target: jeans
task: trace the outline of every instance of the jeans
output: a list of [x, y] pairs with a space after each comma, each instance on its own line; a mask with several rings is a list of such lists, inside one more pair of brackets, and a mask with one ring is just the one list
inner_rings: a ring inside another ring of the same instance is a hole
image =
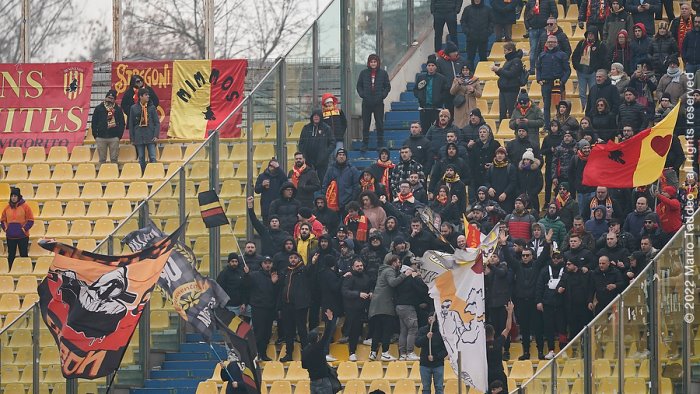
[[139, 162], [143, 172], [146, 167], [146, 160], [145, 155], [147, 149], [149, 160], [149, 162], [154, 163], [156, 162], [156, 147], [155, 143], [151, 143], [147, 144], [141, 144], [135, 145]]
[[536, 62], [536, 55], [539, 55], [539, 53], [535, 53], [540, 37], [546, 33], [544, 28], [535, 29], [535, 28], [528, 29], [529, 37], [530, 50], [529, 57], [530, 63], [529, 67], [530, 71], [535, 70]]
[[431, 387], [431, 377], [435, 387], [435, 394], [443, 394], [444, 376], [444, 366], [432, 367], [422, 366], [421, 364], [420, 370], [422, 389], [422, 394], [430, 394], [431, 392], [430, 385]]
[[418, 327], [417, 316], [415, 307], [412, 305], [396, 305], [396, 311], [399, 319], [400, 327], [399, 342], [398, 346], [400, 355], [404, 355], [409, 353], [413, 353], [414, 349], [415, 339]]
[[581, 103], [583, 109], [587, 109], [585, 108], [587, 101], [587, 95], [590, 90], [595, 84], [595, 73], [586, 74], [582, 73], [578, 73], [578, 82], [579, 96]]
[[548, 131], [550, 124], [551, 112], [552, 90], [554, 85], [552, 81], [544, 81], [541, 86], [541, 88], [543, 99], [543, 110], [542, 108], [544, 119], [544, 129]]
[[589, 193], [577, 193], [577, 201], [579, 205], [580, 213], [584, 220], [585, 221], [591, 218], [591, 214], [590, 205], [590, 201], [596, 193], [594, 191]]
[[442, 41], [444, 25], [447, 24], [448, 30], [449, 31], [448, 40], [452, 41], [456, 45], [458, 45], [457, 34], [457, 15], [453, 12], [443, 12], [437, 13], [437, 12], [433, 15], [434, 21], [434, 29], [435, 33], [434, 40], [434, 44], [435, 52], [438, 52], [442, 47]]
[[333, 394], [331, 382], [330, 382], [329, 378], [320, 378], [322, 379], [310, 380], [310, 394]]
[[293, 353], [295, 340], [298, 332], [302, 350], [307, 344], [307, 324], [308, 308], [297, 308], [292, 304], [284, 304], [282, 308], [282, 312], [284, 328], [284, 332], [286, 352], [285, 357], [291, 358]]
[[109, 149], [110, 158], [110, 162], [115, 163], [118, 161], [119, 147], [119, 137], [109, 138], [99, 138], [99, 137], [95, 139], [100, 163], [105, 163], [107, 158], [107, 150]]

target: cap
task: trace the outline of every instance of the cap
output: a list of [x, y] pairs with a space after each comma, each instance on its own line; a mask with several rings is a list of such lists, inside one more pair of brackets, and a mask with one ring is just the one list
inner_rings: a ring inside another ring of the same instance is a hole
[[437, 60], [435, 55], [433, 54], [432, 54], [428, 56], [426, 63], [426, 65], [431, 64], [437, 65]]
[[264, 262], [265, 261], [271, 261], [271, 262], [273, 261], [271, 256], [264, 256], [262, 261]]
[[507, 151], [505, 147], [501, 146], [497, 148], [495, 152], [496, 154], [500, 152], [506, 155], [507, 155]]
[[298, 213], [301, 217], [305, 219], [309, 219], [312, 215], [312, 211], [310, 208], [306, 207], [301, 207], [298, 209]]
[[228, 261], [235, 260], [239, 260], [239, 257], [237, 253], [233, 252], [231, 253], [229, 253], [227, 262]]
[[337, 229], [337, 232], [347, 232], [347, 227], [344, 225], [339, 225]]
[[399, 236], [396, 236], [393, 241], [394, 245], [403, 244], [407, 243], [406, 242], [403, 237]]
[[585, 139], [581, 139], [577, 144], [577, 148], [579, 149], [583, 149], [585, 147], [590, 147], [590, 143]]
[[479, 108], [475, 108], [471, 110], [469, 115], [472, 116], [476, 116], [480, 118], [482, 118], [482, 114], [480, 109]]
[[338, 149], [335, 156], [337, 157], [338, 155], [342, 153], [346, 155], [347, 157], [347, 151], [343, 148], [339, 148], [341, 149]]
[[561, 258], [562, 254], [558, 249], [554, 249], [552, 253], [552, 257], [559, 256], [560, 256]]
[[117, 91], [113, 89], [110, 89], [107, 93], [105, 97], [105, 98], [109, 97], [114, 98], [116, 98], [117, 94]]

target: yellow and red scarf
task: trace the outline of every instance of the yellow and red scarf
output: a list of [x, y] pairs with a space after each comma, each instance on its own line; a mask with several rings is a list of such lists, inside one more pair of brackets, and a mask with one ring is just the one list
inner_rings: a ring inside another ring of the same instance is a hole
[[350, 222], [354, 222], [358, 223], [357, 229], [355, 235], [354, 233], [354, 238], [358, 241], [365, 242], [368, 238], [368, 222], [365, 216], [360, 214], [357, 218], [352, 218], [348, 214], [344, 219], [345, 226], [348, 226]]
[[326, 191], [326, 197], [327, 207], [334, 212], [338, 212], [339, 210], [338, 191], [337, 182], [338, 181], [334, 180], [330, 182]]
[[446, 205], [448, 200], [448, 196], [446, 194], [443, 198], [439, 193], [436, 197], [436, 200], [442, 205]]
[[683, 42], [687, 32], [691, 31], [693, 27], [693, 25], [692, 16], [685, 21], [681, 18], [679, 18], [678, 33], [677, 41], [678, 43], [678, 48], [682, 48]]
[[292, 176], [291, 181], [295, 187], [298, 187], [299, 178], [304, 171], [307, 167], [306, 163], [303, 166], [298, 168], [295, 165], [292, 170]]
[[399, 193], [397, 197], [397, 200], [402, 203], [407, 202], [414, 202], [413, 195], [413, 194], [414, 193], [410, 192], [405, 195], [403, 195]]
[[[599, 20], [603, 20], [607, 18], [611, 10], [607, 7], [606, 2], [608, 0], [599, 0], [599, 5], [598, 18]], [[586, 13], [587, 17], [587, 20], [590, 21], [591, 11], [591, 7], [592, 1], [589, 1], [588, 4]]]
[[147, 104], [141, 104], [142, 114], [140, 121], [139, 126], [145, 127], [148, 126], [148, 109], [147, 105], [149, 104], [145, 103]]
[[363, 176], [360, 180], [361, 191], [375, 191], [375, 183], [374, 178], [369, 179], [371, 180], [365, 180]]
[[533, 9], [533, 14], [535, 15], [539, 15], [540, 13], [540, 2], [539, 0], [535, 0], [535, 3]]
[[561, 192], [556, 195], [555, 202], [556, 205], [558, 210], [561, 210], [565, 205], [568, 201], [570, 197], [570, 193], [567, 191], [563, 192]]
[[395, 168], [395, 164], [392, 163], [391, 160], [384, 162], [378, 159], [376, 165], [384, 169], [381, 178], [380, 183], [384, 185], [386, 190], [386, 195], [388, 200], [391, 200], [390, 189], [390, 173], [391, 169]]
[[105, 105], [105, 107], [107, 111], [107, 124], [108, 128], [112, 128], [116, 127], [116, 120], [114, 116], [114, 109], [115, 109], [114, 105], [110, 106]]
[[508, 161], [507, 158], [502, 161], [499, 162], [495, 157], [493, 160], [493, 163], [494, 167], [498, 168], [502, 168], [507, 166], [508, 165]]
[[531, 99], [525, 107], [524, 107], [519, 104], [518, 103], [517, 107], [523, 117], [531, 107], [532, 106], [532, 102]]

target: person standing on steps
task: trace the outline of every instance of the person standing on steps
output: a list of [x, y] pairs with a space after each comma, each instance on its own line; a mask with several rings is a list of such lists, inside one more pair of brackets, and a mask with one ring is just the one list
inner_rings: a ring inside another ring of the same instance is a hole
[[433, 16], [434, 22], [434, 29], [435, 33], [434, 40], [434, 46], [435, 52], [438, 52], [442, 46], [443, 30], [446, 23], [447, 25], [449, 34], [447, 39], [457, 45], [457, 16], [462, 9], [463, 0], [430, 0], [430, 11]]
[[318, 329], [314, 329], [309, 332], [307, 340], [308, 345], [303, 348], [302, 353], [302, 367], [308, 371], [309, 375], [311, 393], [318, 394], [333, 394], [332, 385], [329, 376], [329, 366], [327, 365], [324, 348], [330, 343], [335, 327], [334, 312], [330, 309], [326, 309], [324, 314], [328, 323], [321, 338], [319, 338]]
[[148, 154], [149, 162], [156, 163], [156, 143], [160, 128], [160, 122], [156, 108], [150, 101], [150, 96], [149, 89], [143, 88], [138, 90], [139, 101], [130, 107], [129, 126], [130, 141], [135, 145], [138, 157], [142, 170], [145, 171], [146, 165], [146, 153]]
[[415, 86], [413, 90], [414, 96], [418, 99], [419, 103], [421, 130], [429, 130], [431, 126], [438, 118], [439, 111], [445, 107], [445, 104], [448, 99], [450, 86], [449, 86], [446, 78], [442, 74], [438, 73], [437, 60], [435, 55], [429, 55], [426, 64], [427, 73], [421, 73], [416, 77]]
[[0, 227], [6, 232], [8, 252], [8, 259], [9, 267], [11, 268], [16, 255], [17, 249], [19, 249], [20, 257], [28, 257], [29, 231], [34, 223], [34, 215], [31, 209], [22, 197], [20, 189], [13, 186], [10, 190], [10, 201], [3, 211], [0, 220]]
[[358, 94], [362, 100], [362, 108], [363, 140], [361, 151], [366, 153], [369, 143], [369, 129], [372, 117], [374, 115], [375, 127], [377, 134], [377, 148], [384, 147], [384, 104], [383, 100], [387, 97], [391, 89], [389, 77], [387, 72], [381, 68], [380, 57], [376, 54], [369, 54], [367, 62], [367, 68], [361, 71], [357, 82], [356, 89]]
[[422, 393], [431, 393], [431, 380], [432, 380], [436, 394], [442, 394], [444, 385], [444, 361], [448, 354], [442, 337], [440, 333], [438, 320], [433, 313], [428, 319], [428, 325], [421, 327], [418, 331], [416, 338], [415, 345], [422, 349], [419, 362], [420, 368], [421, 382], [423, 389]]
[[111, 163], [117, 163], [119, 152], [119, 141], [123, 134], [125, 126], [124, 114], [121, 108], [115, 102], [117, 91], [112, 89], [105, 96], [104, 102], [95, 107], [92, 119], [92, 132], [96, 142], [99, 159], [100, 164], [105, 163], [107, 159], [107, 151], [109, 148], [110, 160]]

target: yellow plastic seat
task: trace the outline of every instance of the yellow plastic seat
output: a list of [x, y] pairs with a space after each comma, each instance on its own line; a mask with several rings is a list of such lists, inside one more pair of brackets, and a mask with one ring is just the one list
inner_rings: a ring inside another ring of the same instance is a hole
[[170, 319], [168, 311], [161, 310], [159, 311], [151, 311], [151, 328], [155, 330], [162, 330], [166, 329], [170, 327]]
[[209, 178], [209, 162], [196, 162], [192, 164], [192, 166], [188, 178], [189, 179], [197, 181], [207, 179]]
[[53, 259], [54, 258], [46, 256], [37, 258], [34, 267], [32, 274], [36, 276], [43, 277], [48, 271]]
[[74, 146], [71, 152], [69, 160], [69, 163], [76, 164], [85, 163], [89, 163], [91, 160], [92, 153], [89, 146], [84, 145]]
[[142, 200], [146, 199], [149, 195], [149, 190], [147, 182], [138, 181], [136, 182], [131, 182], [129, 186], [127, 194], [125, 197], [128, 200]]
[[96, 220], [94, 228], [92, 233], [92, 237], [95, 238], [102, 239], [106, 237], [114, 231], [114, 220], [104, 218]]
[[258, 144], [255, 148], [253, 155], [253, 161], [269, 161], [271, 158], [276, 156], [275, 150], [275, 146], [272, 144]]
[[90, 221], [85, 219], [81, 219], [77, 220], [73, 220], [71, 224], [69, 234], [68, 232], [68, 237], [73, 239], [77, 239], [85, 237], [90, 237], [92, 234], [92, 227]]
[[63, 217], [63, 209], [61, 201], [51, 200], [44, 202], [44, 204], [39, 217], [46, 220], [55, 219], [59, 219]]
[[[498, 89], [496, 81], [488, 81], [484, 86], [482, 93], [482, 98], [487, 99], [498, 99], [499, 93], [499, 89]], [[485, 113], [487, 108], [484, 108]]]
[[583, 373], [583, 360], [579, 359], [570, 359], [565, 362], [561, 373], [559, 377], [567, 379], [573, 379], [580, 378]]
[[231, 151], [230, 156], [230, 160], [233, 161], [245, 161], [247, 158], [247, 144], [234, 144]]
[[193, 237], [206, 236], [209, 232], [205, 226], [203, 221], [201, 220], [190, 218], [187, 230], [187, 236]]
[[[124, 163], [129, 162], [136, 161], [137, 157], [135, 148], [131, 145], [121, 144], [119, 150], [119, 161]], [[97, 161], [94, 158], [93, 161]], [[94, 153], [97, 155], [97, 152]]]
[[305, 126], [305, 122], [301, 121], [297, 121], [299, 122], [294, 122], [291, 128], [291, 131], [288, 139], [294, 140], [298, 140], [301, 132], [304, 126]]
[[369, 361], [364, 363], [359, 378], [366, 381], [370, 381], [376, 379], [382, 379], [384, 375], [383, 367], [382, 362], [376, 361]]
[[[190, 162], [203, 161], [208, 160], [208, 150], [206, 147], [199, 150], [194, 156]], [[190, 144], [185, 147], [185, 152], [183, 155], [183, 161], [185, 161], [191, 157], [199, 146], [198, 144]]]
[[290, 363], [290, 364], [287, 370], [287, 375], [286, 373], [285, 379], [290, 381], [309, 380], [309, 375], [307, 370], [302, 368], [300, 361], [294, 361]]
[[284, 367], [282, 363], [278, 361], [270, 361], [265, 363], [262, 373], [262, 381], [268, 381], [283, 380], [285, 376]]
[[49, 165], [45, 163], [39, 163], [33, 165], [31, 171], [28, 175], [27, 180], [36, 183], [50, 180], [51, 176], [51, 171]]
[[15, 292], [19, 294], [28, 294], [37, 292], [37, 279], [35, 276], [23, 275], [25, 276], [20, 276], [15, 289]]
[[69, 157], [67, 147], [61, 146], [54, 146], [50, 148], [46, 161], [47, 163], [51, 164], [68, 163]]
[[226, 209], [226, 217], [245, 217], [247, 214], [247, 202], [243, 196], [239, 198], [232, 198], [229, 203]]
[[149, 181], [151, 182], [165, 179], [165, 171], [163, 163], [147, 163], [145, 170], [141, 179], [145, 181]]
[[345, 385], [345, 387], [343, 391], [343, 394], [366, 394], [367, 392], [365, 386], [365, 382], [362, 380], [349, 380]]
[[[78, 388], [78, 394], [99, 394], [97, 382], [88, 382], [84, 381], [79, 381]], [[57, 387], [59, 385], [65, 385], [65, 383], [56, 383], [53, 390], [52, 394], [56, 393]], [[124, 358], [121, 362], [124, 363]], [[126, 359], [126, 352], [125, 357]]]
[[43, 381], [47, 383], [57, 383], [65, 381], [65, 379], [62, 374], [61, 367], [58, 363], [49, 365]]
[[78, 183], [72, 182], [66, 182], [61, 185], [61, 187], [57, 197], [59, 200], [66, 201], [72, 200], [80, 198], [80, 191]]
[[598, 380], [596, 375], [596, 379], [600, 382], [596, 391], [596, 393], [601, 394], [617, 394], [619, 390], [618, 389], [618, 377], [610, 377], [599, 379]]
[[48, 227], [45, 236], [48, 238], [53, 238], [66, 237], [68, 234], [68, 224], [66, 220], [53, 220], [48, 222]]
[[290, 382], [288, 381], [274, 381], [272, 385], [268, 394], [292, 394], [292, 387]]
[[359, 373], [358, 368], [356, 362], [351, 362], [341, 362], [339, 365], [337, 370], [338, 374], [339, 380], [343, 382], [349, 381], [358, 378]]
[[10, 271], [10, 275], [18, 277], [24, 275], [28, 275], [32, 273], [32, 263], [31, 258], [27, 257], [17, 257], [14, 262], [12, 267]]
[[8, 274], [9, 272], [9, 265], [8, 261], [6, 257], [0, 257], [0, 274]]
[[237, 236], [237, 237], [241, 237], [245, 236], [247, 228], [247, 224], [246, 219], [242, 217], [237, 219], [233, 229], [233, 234]]
[[119, 171], [117, 163], [105, 163], [99, 166], [99, 170], [96, 177], [96, 180], [101, 181], [113, 181], [119, 179]]
[[94, 163], [80, 163], [77, 168], [74, 176], [74, 180], [83, 182], [87, 181], [91, 181], [96, 179], [96, 169]]
[[395, 383], [394, 393], [399, 394], [416, 394], [416, 385], [415, 380], [409, 379], [400, 379]]
[[510, 373], [508, 376], [516, 380], [521, 381], [528, 379], [533, 376], [533, 368], [531, 363], [529, 360], [525, 360], [521, 361], [519, 360], [514, 362]]
[[196, 394], [207, 394], [218, 393], [218, 389], [217, 384], [215, 381], [208, 380], [199, 383], [196, 390]]
[[376, 390], [380, 390], [385, 393], [391, 393], [391, 387], [389, 381], [386, 379], [379, 379], [371, 381], [368, 392], [372, 392]]
[[179, 217], [179, 205], [177, 200], [171, 199], [166, 199], [160, 201], [156, 210], [153, 216], [157, 218], [166, 219], [172, 218]]
[[15, 290], [14, 279], [10, 276], [4, 275], [6, 276], [0, 276], [0, 293], [4, 294], [7, 293], [13, 293]]
[[104, 218], [109, 216], [109, 208], [106, 200], [102, 200], [90, 201], [87, 211], [84, 216], [89, 219], [93, 219]]
[[112, 199], [116, 200], [117, 199], [124, 199], [126, 196], [126, 191], [124, 182], [113, 181], [115, 182], [109, 182], [106, 187], [104, 191], [104, 198]]
[[598, 359], [593, 361], [593, 366], [594, 376], [597, 378], [609, 377], [611, 372], [610, 363], [607, 359]]
[[35, 257], [46, 256], [51, 255], [51, 252], [50, 252], [39, 246], [40, 245], [36, 242], [31, 242], [30, 244], [28, 253], [30, 257]]
[[459, 393], [458, 388], [458, 384], [462, 386], [461, 391], [461, 393], [465, 393], [466, 394], [468, 392], [465, 384], [460, 381], [456, 380], [449, 380], [451, 381], [446, 381], [444, 385], [444, 394], [457, 394]]
[[392, 381], [408, 377], [408, 372], [407, 363], [403, 361], [396, 361], [388, 364], [386, 372], [384, 378]]
[[182, 149], [180, 144], [174, 143], [164, 145], [160, 155], [159, 161], [166, 162], [168, 163], [173, 162], [182, 161]]
[[80, 200], [70, 200], [66, 205], [64, 215], [67, 219], [78, 218], [82, 218], [86, 216], [86, 211], [85, 202]]
[[0, 164], [6, 165], [22, 163], [24, 161], [24, 157], [23, 152], [21, 147], [7, 147], [4, 151], [0, 160]]
[[[155, 183], [152, 189], [153, 195], [153, 200], [160, 200], [173, 198], [173, 193], [172, 184], [170, 183], [159, 185]], [[166, 178], [168, 177], [166, 174]], [[175, 196], [178, 197], [180, 196]]]
[[4, 392], [15, 394], [26, 394], [25, 385], [22, 383], [8, 383], [4, 388]]
[[81, 250], [88, 251], [93, 251], [96, 247], [97, 243], [95, 239], [91, 238], [83, 238], [78, 240], [76, 247], [77, 248]]
[[31, 347], [32, 345], [32, 339], [31, 330], [27, 329], [19, 329], [14, 331], [11, 335], [8, 346], [12, 348]]
[[112, 206], [109, 212], [109, 217], [111, 218], [122, 219], [126, 217], [133, 212], [132, 205], [130, 201], [125, 199], [126, 200], [117, 200], [112, 203]]
[[74, 171], [73, 173], [72, 165], [64, 162], [56, 164], [53, 170], [51, 179], [54, 181], [60, 181], [58, 182], [69, 180], [73, 180], [74, 176]]
[[103, 197], [103, 191], [101, 183], [97, 182], [88, 182], [84, 184], [82, 192], [80, 196], [80, 200], [89, 200], [92, 204]]
[[9, 168], [4, 180], [11, 182], [15, 182], [26, 181], [28, 178], [28, 170], [26, 164], [12, 164]]
[[121, 181], [127, 182], [131, 181], [140, 180], [142, 175], [142, 171], [139, 163], [128, 162], [130, 163], [125, 163], [120, 174], [119, 179]]
[[638, 377], [626, 377], [624, 384], [624, 394], [646, 394], [649, 390], [645, 379]]

